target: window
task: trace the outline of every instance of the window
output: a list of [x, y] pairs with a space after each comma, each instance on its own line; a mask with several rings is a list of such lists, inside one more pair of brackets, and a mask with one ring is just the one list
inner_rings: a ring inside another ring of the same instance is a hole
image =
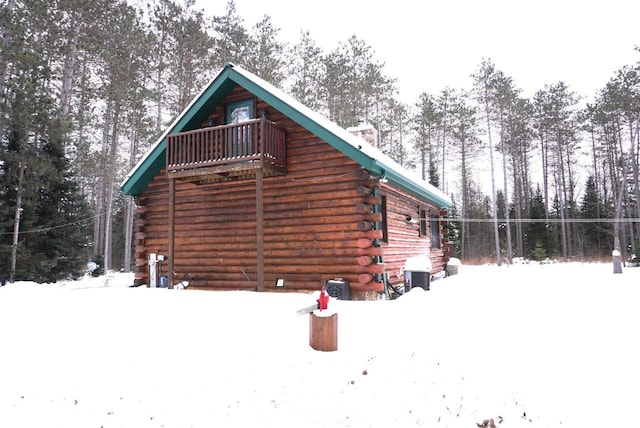
[[[227, 157], [247, 156], [254, 151], [251, 149], [252, 138], [249, 125], [235, 128], [229, 130], [227, 137]], [[253, 119], [254, 104], [253, 99], [249, 99], [230, 103], [226, 106], [225, 119], [227, 124], [238, 124]]]
[[226, 107], [226, 123], [229, 124], [240, 123], [249, 120], [253, 119], [253, 102], [252, 98], [247, 100], [240, 101], [229, 103]]
[[386, 196], [382, 195], [381, 198], [380, 211], [382, 219], [381, 218], [380, 227], [383, 235], [382, 240], [384, 242], [388, 242], [388, 234], [387, 211], [387, 200]]
[[431, 240], [431, 248], [441, 248], [441, 243], [440, 224], [438, 215], [431, 215], [430, 218]]
[[422, 237], [428, 237], [428, 215], [427, 211], [421, 208], [419, 208], [419, 236]]

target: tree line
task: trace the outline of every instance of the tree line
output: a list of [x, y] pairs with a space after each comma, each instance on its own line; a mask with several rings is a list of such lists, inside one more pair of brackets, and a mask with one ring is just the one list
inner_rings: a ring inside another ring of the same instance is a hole
[[487, 58], [471, 75], [473, 90], [446, 88], [439, 93], [420, 92], [412, 105], [398, 100], [397, 79], [385, 74], [384, 65], [375, 55], [374, 48], [354, 35], [326, 53], [307, 31], [301, 31], [297, 43], [283, 43], [269, 15], [248, 27], [230, 0], [218, 14], [208, 15], [190, 0], [53, 0], [1, 0], [0, 13], [0, 280], [52, 281], [81, 274], [88, 260], [106, 269], [131, 270], [135, 201], [118, 193], [119, 184], [167, 126], [226, 62], [234, 62], [265, 79], [345, 128], [367, 121], [378, 129], [380, 150], [453, 197], [451, 233], [459, 256], [466, 260], [487, 257], [501, 263], [514, 257], [543, 258], [599, 257], [616, 248], [632, 254], [638, 245], [639, 191], [638, 177], [640, 93], [639, 64], [624, 65], [598, 94], [594, 103], [582, 107], [579, 97], [562, 81], [543, 87], [530, 99], [523, 97], [513, 78], [504, 74]]

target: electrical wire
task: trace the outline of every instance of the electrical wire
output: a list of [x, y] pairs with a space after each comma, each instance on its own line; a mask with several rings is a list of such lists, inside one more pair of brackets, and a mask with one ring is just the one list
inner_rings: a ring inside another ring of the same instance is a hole
[[513, 218], [507, 219], [502, 218], [496, 220], [492, 218], [461, 218], [447, 217], [443, 219], [451, 222], [470, 223], [492, 223], [496, 221], [500, 223], [551, 223], [555, 224], [568, 223], [636, 223], [640, 222], [640, 218], [624, 218], [620, 219], [610, 218], [586, 218], [564, 219], [533, 219], [523, 218], [517, 219]]
[[[47, 232], [48, 231], [72, 226], [93, 220], [98, 217], [105, 215], [105, 211], [103, 213], [69, 223], [43, 228], [24, 231], [19, 231], [18, 235], [37, 233]], [[15, 233], [13, 232], [0, 232], [0, 236], [12, 235]]]

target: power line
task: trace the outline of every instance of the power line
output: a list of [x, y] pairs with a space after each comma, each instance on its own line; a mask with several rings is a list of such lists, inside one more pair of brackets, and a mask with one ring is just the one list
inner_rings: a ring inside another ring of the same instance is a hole
[[[26, 234], [39, 233], [46, 232], [52, 230], [68, 227], [83, 223], [104, 215], [104, 211], [103, 213], [69, 223], [43, 228], [24, 231], [20, 231], [18, 235]], [[0, 232], [0, 235], [13, 235], [13, 232]]]
[[[507, 220], [506, 218], [497, 219], [498, 223], [546, 223], [550, 224], [573, 223], [640, 223], [640, 218], [624, 218], [620, 219], [606, 218], [599, 218], [555, 219], [532, 219], [528, 218], [512, 219]], [[104, 215], [104, 212], [97, 215], [61, 225], [24, 231], [20, 231], [19, 234], [25, 234], [40, 233], [71, 226], [83, 223]], [[468, 223], [492, 223], [497, 221], [491, 218], [460, 218], [448, 217], [444, 219], [451, 222]], [[0, 236], [11, 235], [14, 232], [0, 232]], [[431, 220], [429, 217], [421, 220]]]
[[472, 223], [492, 223], [496, 221], [500, 223], [551, 223], [555, 224], [568, 223], [636, 223], [640, 222], [640, 218], [624, 218], [620, 219], [610, 218], [587, 218], [565, 219], [535, 219], [523, 218], [517, 219], [511, 218], [507, 220], [503, 218], [496, 220], [492, 218], [458, 218], [448, 217], [444, 219], [451, 222]]

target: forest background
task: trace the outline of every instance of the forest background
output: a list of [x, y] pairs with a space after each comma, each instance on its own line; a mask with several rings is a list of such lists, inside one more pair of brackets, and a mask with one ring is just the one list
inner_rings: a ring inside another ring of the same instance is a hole
[[639, 186], [640, 63], [622, 64], [588, 104], [563, 81], [543, 86], [530, 97], [525, 97], [512, 76], [507, 75], [488, 58], [469, 71], [470, 89], [447, 87], [437, 93], [419, 92], [412, 103], [399, 99], [397, 79], [386, 74], [385, 65], [367, 42], [354, 35], [330, 50], [321, 49], [308, 31], [301, 31], [297, 43], [285, 43], [269, 15], [247, 26], [230, 0], [215, 14], [207, 14], [191, 0], [153, 0], [130, 2], [119, 0], [2, 0], [0, 11], [0, 280], [52, 281], [80, 274], [90, 260], [106, 269], [131, 270], [135, 201], [117, 191], [123, 178], [167, 126], [227, 61], [238, 64], [282, 89], [345, 128], [365, 121], [377, 127], [379, 149], [453, 197], [451, 237], [462, 260], [487, 260], [510, 263], [514, 257], [574, 259], [609, 257], [615, 248], [627, 259], [638, 250]]

